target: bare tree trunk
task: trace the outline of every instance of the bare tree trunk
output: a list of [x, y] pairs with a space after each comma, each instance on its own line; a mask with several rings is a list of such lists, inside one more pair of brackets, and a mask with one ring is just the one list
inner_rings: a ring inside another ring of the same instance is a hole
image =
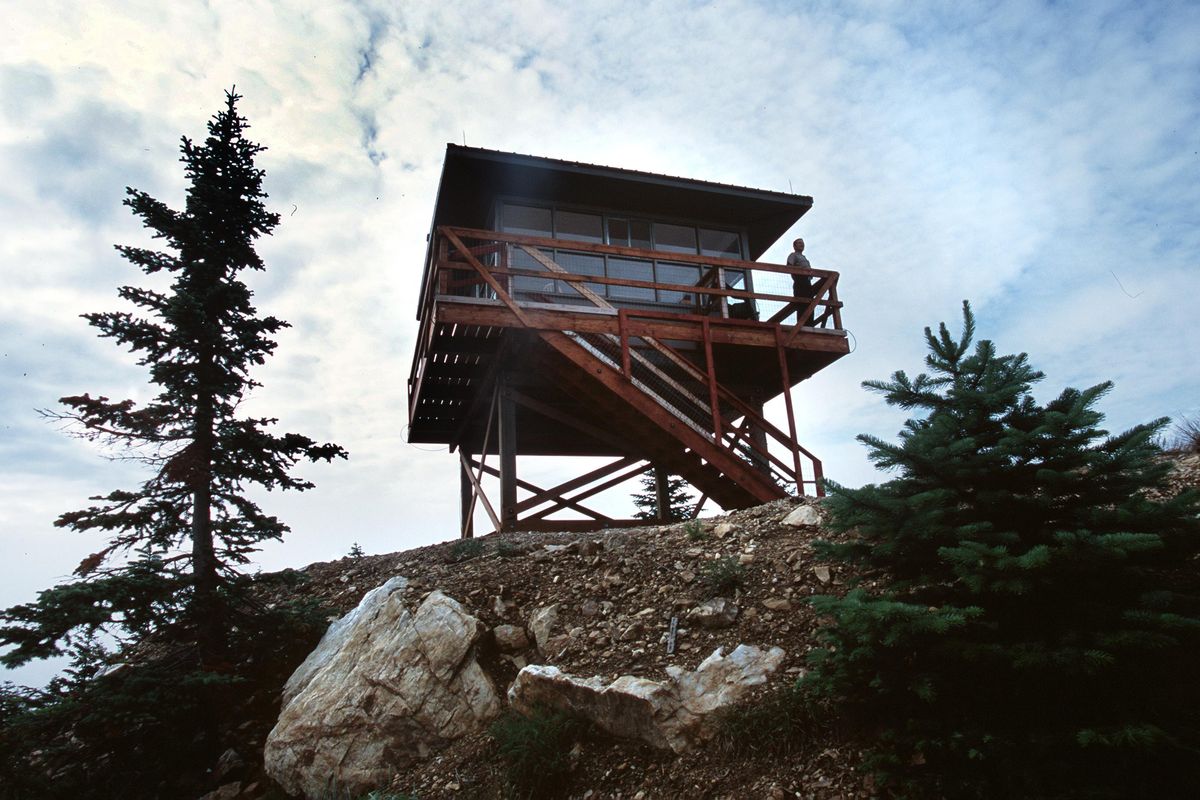
[[[212, 529], [212, 470], [214, 443], [214, 412], [212, 395], [202, 393], [207, 380], [201, 377], [201, 393], [197, 400], [194, 447], [195, 457], [192, 478], [193, 510], [191, 524], [193, 587], [194, 592], [192, 613], [202, 662], [211, 659], [222, 649], [220, 615], [217, 600], [218, 576]], [[206, 363], [199, 372], [204, 377], [212, 368]]]

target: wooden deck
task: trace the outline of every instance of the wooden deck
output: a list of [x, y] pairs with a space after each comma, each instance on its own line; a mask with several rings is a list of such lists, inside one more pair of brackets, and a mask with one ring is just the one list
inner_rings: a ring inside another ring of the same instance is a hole
[[[471, 497], [481, 494], [479, 480], [494, 469], [485, 464], [488, 454], [500, 454], [500, 474], [516, 455], [606, 456], [650, 462], [680, 474], [727, 509], [775, 498], [788, 491], [819, 490], [820, 462], [795, 441], [795, 421], [789, 389], [849, 352], [834, 272], [463, 229], [439, 228], [430, 253], [420, 311], [420, 329], [409, 384], [409, 441], [447, 444], [462, 451], [464, 479], [472, 478]], [[594, 274], [574, 274], [560, 264], [574, 256], [687, 265], [700, 277], [695, 284], [674, 284]], [[802, 275], [813, 285], [809, 296], [781, 295], [728, 286], [728, 275], [746, 276], [756, 274]], [[503, 480], [501, 514], [486, 506], [498, 528], [512, 529], [525, 507], [516, 502], [517, 482]], [[788, 409], [786, 432], [762, 418], [762, 404], [783, 393]], [[533, 496], [588, 514], [576, 499], [539, 490]], [[530, 525], [550, 512], [521, 520]], [[594, 479], [612, 481], [607, 472]]]

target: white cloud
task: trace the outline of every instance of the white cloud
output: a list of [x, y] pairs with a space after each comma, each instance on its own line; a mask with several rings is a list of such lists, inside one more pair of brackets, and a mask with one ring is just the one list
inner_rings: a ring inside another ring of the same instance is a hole
[[262, 554], [270, 567], [340, 556], [353, 540], [376, 552], [448, 538], [458, 521], [455, 457], [421, 451], [402, 442], [416, 295], [436, 185], [446, 141], [810, 194], [816, 205], [800, 225], [815, 265], [840, 269], [846, 320], [858, 350], [796, 391], [804, 443], [825, 458], [827, 474], [852, 484], [875, 478], [853, 433], [894, 434], [903, 417], [858, 387], [861, 380], [921, 369], [923, 326], [958, 319], [960, 299], [972, 299], [985, 334], [1049, 372], [1044, 393], [1115, 377], [1118, 387], [1106, 402], [1115, 429], [1163, 413], [1195, 409], [1197, 323], [1190, 301], [1200, 291], [1199, 158], [1200, 9], [1178, 5], [1148, 8], [1119, 3], [1050, 5], [1023, 0], [978, 7], [918, 3], [794, 4], [730, 0], [718, 3], [224, 2], [17, 4], [0, 38], [0, 213], [6, 223], [0, 253], [6, 291], [1, 294], [4, 483], [33, 488], [2, 533], [5, 551], [45, 535], [46, 547], [21, 560], [28, 585], [1, 580], [0, 606], [31, 599], [30, 590], [68, 572], [92, 544], [60, 545], [51, 519], [123, 480], [78, 443], [67, 444], [32, 412], [71, 392], [145, 395], [144, 374], [110, 343], [96, 340], [78, 313], [119, 307], [114, 288], [140, 277], [110, 249], [113, 242], [145, 242], [145, 235], [120, 204], [126, 184], [180, 206], [179, 135], [197, 136], [235, 82], [254, 138], [270, 147], [260, 160], [282, 226], [260, 247], [269, 271], [250, 278], [260, 310], [292, 321], [248, 408], [281, 417], [280, 428], [347, 445], [351, 461], [301, 470], [319, 484], [314, 492], [262, 500], [296, 529], [289, 541]]

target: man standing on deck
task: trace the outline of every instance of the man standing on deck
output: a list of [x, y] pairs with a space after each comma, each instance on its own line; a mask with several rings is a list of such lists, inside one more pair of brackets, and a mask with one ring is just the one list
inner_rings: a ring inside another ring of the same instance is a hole
[[[802, 300], [811, 300], [815, 295], [816, 281], [815, 277], [804, 275], [793, 275], [793, 296]], [[811, 264], [804, 254], [805, 243], [802, 238], [797, 238], [793, 244], [794, 250], [787, 258], [786, 265], [811, 269]], [[803, 320], [799, 320], [799, 324], [806, 325], [812, 325], [812, 314], [808, 314]]]

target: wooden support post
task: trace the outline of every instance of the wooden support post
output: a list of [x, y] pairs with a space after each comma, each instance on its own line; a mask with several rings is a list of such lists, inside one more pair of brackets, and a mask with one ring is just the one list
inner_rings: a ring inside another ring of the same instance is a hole
[[774, 331], [783, 392], [788, 420], [789, 444], [793, 457], [797, 495], [804, 496], [800, 456], [797, 444], [797, 435], [794, 412], [791, 394], [791, 386], [783, 335], [781, 328], [776, 326]]
[[473, 522], [474, 502], [474, 490], [470, 474], [470, 468], [471, 460], [469, 456], [464, 460], [460, 459], [460, 492], [461, 514], [460, 537], [466, 539], [473, 538], [474, 532]]
[[506, 375], [497, 387], [499, 394], [497, 406], [498, 440], [499, 453], [501, 521], [503, 530], [514, 530], [518, 516], [517, 505], [517, 451], [515, 414], [516, 408]]
[[[753, 463], [766, 474], [770, 474], [771, 467], [769, 457], [769, 446], [767, 432], [762, 426], [754, 424], [748, 414], [746, 418], [748, 430], [748, 439], [752, 447], [757, 453], [752, 458]], [[759, 418], [765, 418], [765, 405], [755, 399], [751, 404]]]
[[670, 509], [669, 476], [665, 469], [658, 465], [654, 465], [653, 470], [655, 485], [657, 520], [660, 524], [668, 522], [668, 513]]

